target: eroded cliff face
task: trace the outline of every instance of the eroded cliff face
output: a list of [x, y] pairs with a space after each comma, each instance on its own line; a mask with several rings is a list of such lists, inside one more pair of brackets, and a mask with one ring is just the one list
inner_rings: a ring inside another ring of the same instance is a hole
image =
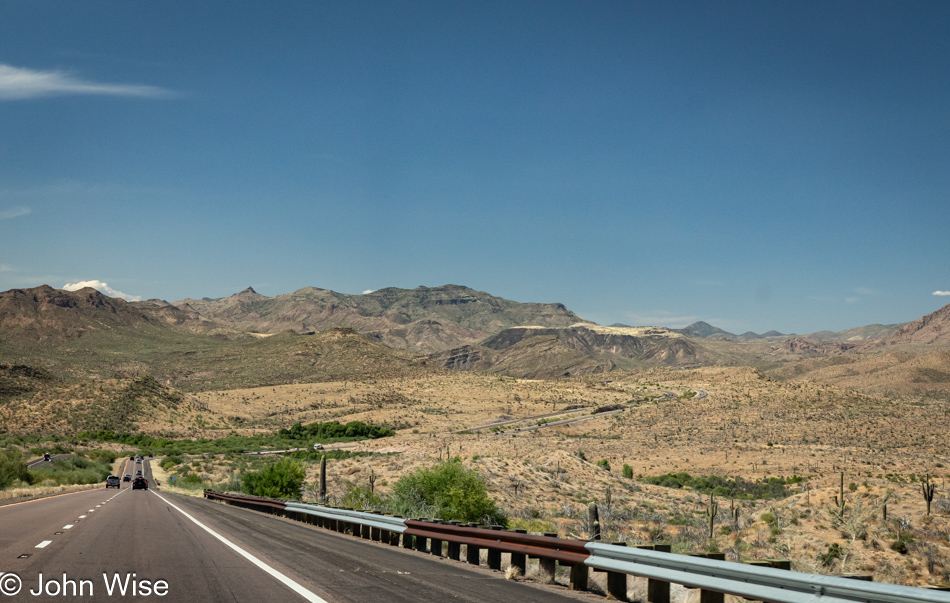
[[661, 364], [678, 364], [702, 361], [705, 354], [703, 350], [687, 337], [668, 329], [657, 327], [633, 328], [616, 328], [582, 325], [574, 325], [567, 328], [517, 327], [505, 330], [483, 342], [484, 347], [495, 350], [503, 350], [531, 338], [552, 336], [556, 338], [566, 347], [588, 355], [602, 355]]
[[893, 334], [876, 343], [884, 345], [905, 344], [950, 344], [950, 303], [940, 309], [917, 320], [906, 324], [896, 330]]

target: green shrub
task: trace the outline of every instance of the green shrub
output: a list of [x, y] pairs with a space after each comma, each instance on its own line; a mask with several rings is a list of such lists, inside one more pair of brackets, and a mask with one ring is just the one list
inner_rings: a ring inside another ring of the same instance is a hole
[[242, 476], [242, 491], [248, 494], [267, 497], [296, 499], [300, 499], [300, 489], [303, 484], [305, 476], [305, 471], [302, 462], [287, 459], [282, 459], [258, 471], [248, 472]]
[[633, 471], [632, 467], [625, 463], [622, 468], [622, 473], [623, 477], [629, 479], [633, 479]]
[[31, 480], [29, 471], [26, 465], [25, 458], [22, 452], [14, 447], [7, 450], [0, 451], [0, 490], [5, 489], [18, 481], [29, 483]]
[[101, 449], [93, 449], [85, 452], [85, 456], [92, 460], [111, 464], [114, 463], [119, 454], [111, 450]]
[[349, 485], [343, 497], [342, 506], [346, 508], [351, 508], [359, 510], [378, 510], [382, 505], [382, 499], [368, 488], [359, 486]]
[[601, 459], [601, 460], [597, 462], [597, 466], [609, 472], [610, 470], [610, 465], [608, 460], [606, 459]]
[[832, 543], [829, 547], [826, 553], [819, 555], [819, 560], [822, 566], [830, 566], [835, 560], [841, 556], [841, 551], [839, 545], [836, 543]]
[[401, 477], [393, 486], [388, 503], [390, 510], [397, 514], [407, 517], [425, 517], [466, 522], [486, 522], [507, 526], [507, 517], [498, 510], [494, 501], [488, 496], [486, 484], [475, 472], [466, 470], [459, 463], [441, 463], [432, 469], [421, 469]]

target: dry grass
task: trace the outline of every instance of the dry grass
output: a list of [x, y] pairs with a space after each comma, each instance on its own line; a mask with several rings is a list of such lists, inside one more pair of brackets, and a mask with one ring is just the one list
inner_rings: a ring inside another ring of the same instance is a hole
[[[607, 539], [641, 543], [669, 540], [679, 552], [719, 549], [736, 561], [788, 557], [800, 571], [873, 573], [876, 581], [922, 584], [945, 582], [950, 568], [950, 501], [944, 481], [950, 474], [950, 452], [945, 434], [948, 412], [945, 401], [929, 397], [893, 397], [814, 380], [808, 371], [777, 380], [747, 366], [688, 370], [655, 369], [602, 381], [593, 378], [540, 381], [457, 372], [398, 378], [264, 387], [196, 394], [188, 405], [202, 416], [155, 417], [151, 430], [215, 438], [230, 432], [263, 433], [298, 422], [362, 420], [398, 426], [397, 436], [340, 446], [373, 454], [328, 462], [329, 496], [340, 500], [350, 486], [367, 486], [374, 475], [376, 491], [384, 495], [403, 474], [454, 457], [484, 477], [495, 500], [512, 517], [563, 537], [586, 538], [587, 504], [598, 503]], [[722, 499], [710, 543], [704, 515], [709, 499], [695, 492], [654, 486], [621, 477], [624, 463], [637, 475], [652, 476], [675, 472], [759, 479], [797, 474], [807, 477], [801, 490], [780, 501], [738, 501], [739, 521], [734, 524], [728, 514], [730, 502]], [[624, 412], [569, 425], [515, 433], [514, 428], [538, 425], [538, 415], [590, 416], [595, 408], [624, 404]], [[935, 475], [938, 484], [934, 515], [927, 518], [919, 484], [911, 476]], [[841, 471], [845, 474], [847, 514], [837, 520], [831, 512]], [[211, 481], [225, 481], [228, 467], [210, 461], [202, 462]], [[900, 531], [915, 536], [905, 555], [891, 549]], [[166, 489], [167, 477], [155, 460], [151, 467]], [[317, 481], [318, 464], [308, 465], [308, 483]], [[828, 548], [837, 543], [839, 555], [827, 559]], [[508, 421], [495, 430], [474, 428]], [[776, 519], [771, 525], [761, 518], [766, 512]], [[603, 459], [611, 466], [609, 471], [596, 464]], [[677, 397], [662, 400], [663, 392], [673, 392]], [[882, 517], [885, 500], [888, 506], [888, 522]], [[180, 490], [183, 494], [200, 495], [200, 491]]]

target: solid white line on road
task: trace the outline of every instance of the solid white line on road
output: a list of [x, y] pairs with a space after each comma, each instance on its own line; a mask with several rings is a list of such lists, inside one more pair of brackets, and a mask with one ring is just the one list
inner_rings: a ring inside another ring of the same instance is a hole
[[47, 540], [38, 544], [35, 548], [44, 548], [53, 542], [51, 540]]
[[304, 598], [304, 599], [313, 603], [328, 603], [328, 602], [277, 570], [271, 567], [231, 542], [200, 522], [189, 514], [169, 501], [153, 490], [151, 492], [157, 496], [167, 504], [178, 511], [197, 525], [245, 558], [281, 582], [286, 586]]
[[83, 519], [86, 518], [86, 515], [83, 515], [79, 516], [79, 519]]
[[63, 529], [70, 529], [75, 526], [73, 525], [75, 524], [69, 524], [65, 526], [64, 525]]

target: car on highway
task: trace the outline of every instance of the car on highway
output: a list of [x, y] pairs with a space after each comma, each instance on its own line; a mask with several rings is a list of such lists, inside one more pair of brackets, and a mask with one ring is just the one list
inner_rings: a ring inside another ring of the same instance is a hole
[[141, 477], [137, 477], [132, 483], [132, 490], [139, 489], [143, 489], [148, 490], [148, 482], [145, 478]]
[[322, 450], [324, 449], [323, 445], [318, 443], [319, 444], [314, 444], [313, 449], [316, 450]]
[[142, 470], [137, 470], [136, 473], [136, 477], [141, 477], [143, 474]]
[[125, 482], [131, 482], [132, 480], [132, 475], [130, 474], [125, 474], [122, 481]]
[[133, 460], [133, 461], [135, 460], [135, 456], [133, 456], [135, 455], [131, 456], [130, 455], [129, 460]]
[[106, 479], [106, 488], [112, 487], [119, 488], [121, 487], [121, 485], [119, 477], [114, 475], [109, 475]]
[[49, 462], [53, 461], [52, 460], [50, 453], [47, 452], [43, 454], [43, 460]]

